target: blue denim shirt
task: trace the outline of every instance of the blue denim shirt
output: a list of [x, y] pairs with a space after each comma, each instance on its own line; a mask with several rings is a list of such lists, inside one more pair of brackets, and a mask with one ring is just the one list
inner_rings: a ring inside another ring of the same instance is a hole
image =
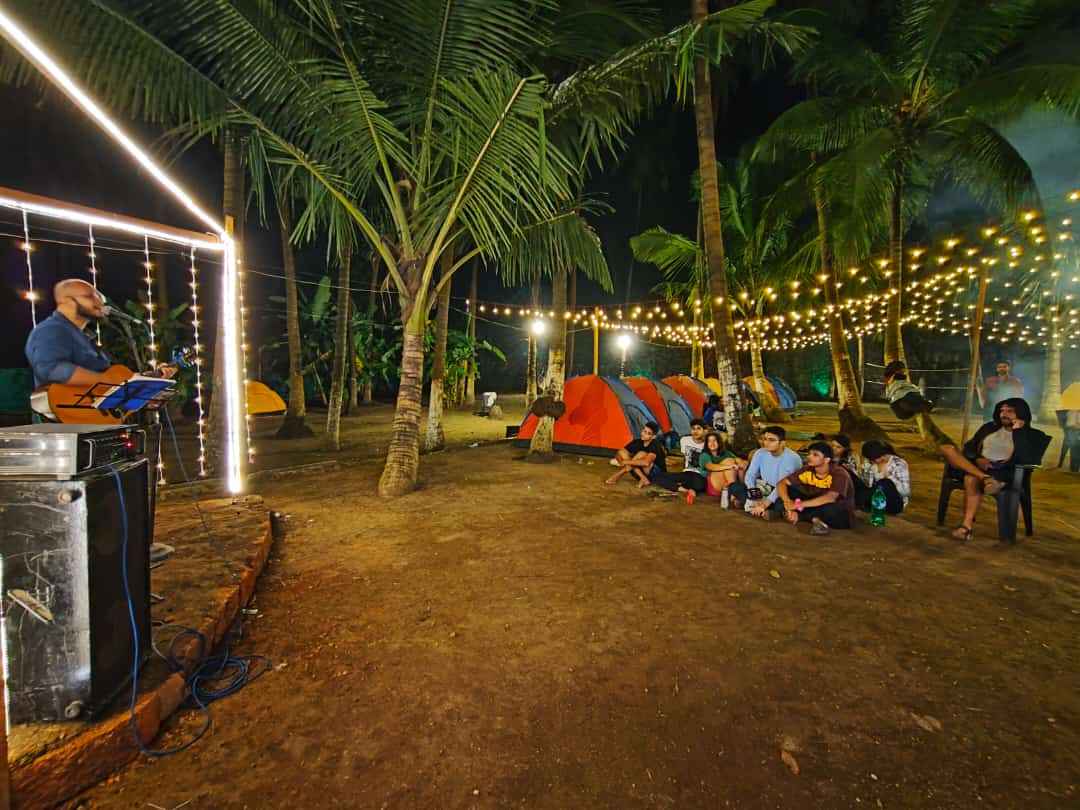
[[107, 353], [97, 347], [94, 341], [59, 311], [55, 311], [35, 327], [26, 341], [25, 353], [33, 372], [35, 388], [51, 383], [65, 383], [78, 367], [97, 372], [105, 371], [113, 364]]

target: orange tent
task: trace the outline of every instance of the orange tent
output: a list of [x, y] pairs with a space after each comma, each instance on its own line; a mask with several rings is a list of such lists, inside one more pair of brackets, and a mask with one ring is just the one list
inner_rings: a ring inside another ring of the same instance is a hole
[[649, 409], [655, 416], [662, 432], [666, 433], [672, 431], [672, 424], [668, 410], [658, 390], [651, 380], [645, 377], [625, 377], [621, 379]]
[[682, 397], [691, 408], [693, 417], [699, 418], [703, 415], [708, 398], [713, 392], [706, 383], [696, 378], [684, 375], [673, 375], [662, 380]]
[[250, 380], [246, 385], [247, 411], [249, 415], [260, 415], [285, 413], [287, 406], [283, 399], [274, 391], [260, 381]]
[[[565, 384], [563, 398], [566, 408], [565, 413], [555, 423], [553, 446], [557, 450], [590, 454], [607, 454], [623, 447], [640, 434], [641, 427], [648, 421], [659, 421], [650, 408], [637, 397], [628, 386], [616, 379], [591, 375], [582, 375], [570, 379]], [[518, 446], [527, 445], [535, 432], [538, 420], [534, 414], [528, 414], [520, 426], [515, 442]]]

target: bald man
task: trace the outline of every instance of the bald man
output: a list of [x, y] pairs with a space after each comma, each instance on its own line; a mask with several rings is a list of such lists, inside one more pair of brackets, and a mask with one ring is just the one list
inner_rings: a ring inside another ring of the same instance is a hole
[[88, 387], [104, 380], [103, 372], [112, 364], [111, 359], [84, 331], [88, 324], [105, 317], [105, 305], [102, 296], [87, 282], [76, 279], [67, 279], [56, 284], [53, 290], [56, 309], [48, 318], [40, 322], [30, 334], [25, 347], [26, 356], [33, 371], [35, 389], [54, 382]]

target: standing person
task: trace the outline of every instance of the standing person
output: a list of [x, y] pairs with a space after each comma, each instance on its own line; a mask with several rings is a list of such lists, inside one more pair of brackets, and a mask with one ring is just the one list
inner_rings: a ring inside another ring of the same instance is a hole
[[871, 440], [864, 443], [862, 447], [863, 462], [860, 471], [853, 479], [857, 509], [869, 512], [871, 508], [871, 498], [875, 490], [880, 490], [886, 498], [885, 513], [891, 515], [900, 514], [910, 501], [911, 493], [910, 472], [908, 463], [885, 441]]
[[705, 447], [700, 456], [701, 469], [706, 478], [706, 494], [716, 497], [721, 497], [731, 484], [738, 480], [741, 465], [739, 459], [731, 452], [724, 447], [723, 439], [719, 433], [711, 431], [705, 435], [704, 441]]
[[[1011, 482], [1016, 465], [1039, 464], [1051, 439], [1049, 435], [1030, 426], [1031, 409], [1023, 398], [1012, 398], [997, 403], [992, 420], [981, 427], [964, 447], [965, 454], [973, 459], [977, 469], [992, 476], [1002, 487], [1007, 482]], [[963, 522], [951, 534], [956, 540], [971, 540], [976, 515], [984, 494], [988, 489], [978, 477], [969, 474], [964, 477], [965, 491], [965, 508]]]
[[983, 384], [985, 395], [985, 411], [987, 418], [992, 420], [995, 408], [998, 403], [1009, 398], [1023, 398], [1025, 393], [1022, 379], [1012, 374], [1011, 364], [1007, 361], [999, 360], [995, 367], [995, 374], [986, 378]]
[[613, 485], [630, 472], [638, 479], [638, 488], [650, 486], [650, 478], [662, 474], [665, 464], [665, 453], [662, 443], [657, 438], [660, 426], [654, 422], [647, 422], [641, 429], [639, 438], [632, 441], [618, 451], [610, 463], [620, 469], [606, 480], [604, 484]]
[[684, 468], [682, 472], [675, 474], [662, 470], [654, 478], [652, 482], [665, 489], [684, 495], [688, 504], [693, 504], [696, 494], [705, 492], [707, 488], [706, 478], [701, 468], [700, 457], [705, 447], [705, 424], [703, 419], [695, 418], [690, 421], [690, 435], [680, 438], [680, 447], [684, 460]]
[[778, 503], [778, 493], [776, 489], [780, 481], [803, 465], [799, 455], [785, 446], [786, 432], [781, 426], [770, 426], [763, 429], [760, 435], [761, 448], [754, 452], [747, 467], [743, 481], [737, 481], [729, 485], [729, 493], [733, 501], [733, 508], [743, 508], [752, 515], [768, 520], [783, 514], [782, 504]]
[[[921, 413], [929, 414], [934, 409], [934, 403], [923, 396], [920, 389], [908, 380], [906, 364], [902, 361], [891, 361], [884, 370], [885, 392], [891, 408], [896, 416], [905, 421], [915, 418]], [[979, 468], [962, 454], [953, 440], [938, 430], [937, 443], [938, 449], [949, 465], [970, 475], [980, 483], [985, 494], [993, 496], [1000, 492], [1004, 484]]]
[[846, 470], [832, 461], [832, 448], [826, 442], [815, 442], [808, 446], [807, 464], [779, 482], [777, 490], [785, 511], [785, 518], [794, 525], [801, 520], [811, 522], [811, 534], [817, 536], [827, 535], [831, 529], [849, 529], [854, 523], [854, 490], [852, 481]]

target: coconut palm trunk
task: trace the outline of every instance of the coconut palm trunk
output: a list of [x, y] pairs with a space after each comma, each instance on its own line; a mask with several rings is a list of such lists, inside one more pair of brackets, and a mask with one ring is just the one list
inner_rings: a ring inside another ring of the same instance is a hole
[[[226, 427], [225, 352], [224, 319], [219, 311], [215, 333], [215, 344], [211, 377], [211, 398], [208, 418], [207, 441], [207, 466], [210, 474], [219, 470], [223, 462], [225, 442], [224, 437]], [[234, 129], [226, 129], [223, 136], [224, 171], [223, 178], [223, 217], [227, 223], [232, 222], [238, 263], [243, 260], [243, 228], [245, 207], [244, 172], [242, 157], [242, 140]], [[245, 444], [240, 453], [242, 459], [247, 459], [246, 434], [241, 430], [241, 439]]]
[[[527, 375], [525, 395], [525, 401], [526, 409], [530, 407], [537, 397], [538, 345], [538, 341], [531, 328], [527, 328], [528, 341], [527, 356]], [[540, 282], [539, 275], [534, 275], [531, 282], [530, 291], [530, 297], [531, 307], [534, 312], [539, 308], [540, 290]]]
[[841, 431], [852, 437], [864, 440], [873, 438], [886, 439], [886, 433], [865, 413], [850, 355], [837, 294], [839, 280], [833, 258], [828, 203], [820, 186], [815, 183], [813, 190], [817, 215], [821, 271], [826, 277], [823, 283], [826, 301], [832, 311], [828, 318], [831, 357], [837, 391]]
[[767, 380], [764, 369], [761, 336], [753, 327], [750, 333], [750, 351], [752, 371], [752, 377], [755, 391], [758, 395], [762, 410], [766, 420], [772, 423], [783, 422], [790, 422], [791, 418], [787, 411], [782, 408], [776, 398], [770, 391], [770, 384]]
[[465, 379], [465, 387], [463, 405], [471, 409], [475, 406], [476, 398], [477, 360], [475, 348], [478, 305], [478, 276], [479, 268], [478, 263], [474, 262], [471, 271], [469, 300], [468, 336], [471, 354], [468, 360], [467, 373]]
[[351, 247], [342, 246], [339, 251], [339, 263], [338, 288], [334, 338], [334, 352], [331, 376], [331, 384], [326, 427], [326, 444], [330, 450], [340, 450], [340, 427], [346, 380], [346, 363], [351, 354], [348, 344], [348, 324], [350, 313], [350, 281]]
[[[564, 378], [573, 375], [575, 343], [575, 331], [572, 329], [567, 329], [566, 348], [564, 356]], [[577, 303], [577, 272], [576, 268], [569, 271], [569, 282], [568, 307], [566, 311], [575, 312]], [[556, 318], [561, 314], [556, 311]]]
[[[445, 445], [445, 436], [443, 424], [444, 401], [445, 395], [446, 355], [451, 284], [446, 284], [438, 296], [435, 327], [435, 343], [433, 351], [433, 361], [429, 391], [429, 403], [427, 425], [422, 449], [427, 452], [443, 449]], [[446, 274], [453, 263], [453, 256], [449, 251], [441, 257], [442, 273]]]
[[394, 497], [408, 493], [415, 487], [419, 464], [420, 431], [426, 314], [426, 300], [414, 300], [402, 314], [404, 326], [402, 357], [399, 378], [399, 386], [390, 442], [383, 472], [378, 485], [378, 494], [383, 497]]
[[313, 431], [306, 423], [306, 406], [302, 356], [295, 254], [291, 239], [293, 228], [291, 207], [286, 194], [280, 194], [277, 203], [280, 224], [282, 255], [285, 278], [286, 321], [289, 367], [289, 394], [286, 413], [282, 424], [277, 433], [277, 438], [299, 438], [313, 435]]
[[[717, 375], [723, 390], [726, 423], [736, 449], [744, 452], [757, 446], [739, 386], [741, 372], [728, 297], [725, 259], [715, 146], [715, 126], [713, 114], [710, 67], [704, 55], [695, 58], [694, 104], [701, 187], [703, 230], [708, 273], [714, 338], [717, 358]], [[708, 14], [708, 0], [691, 0], [692, 20], [699, 25]]]
[[566, 308], [567, 288], [567, 273], [564, 267], [555, 271], [552, 281], [552, 305], [556, 315], [549, 346], [547, 384], [543, 397], [537, 404], [543, 406], [544, 413], [540, 415], [536, 430], [530, 441], [529, 458], [538, 460], [542, 458], [546, 460], [553, 457], [553, 439], [555, 422], [562, 405], [565, 379], [565, 357], [567, 333], [567, 319], [562, 315]]
[[1040, 421], [1050, 424], [1055, 423], [1057, 416], [1056, 411], [1061, 409], [1061, 336], [1059, 330], [1055, 323], [1048, 343], [1045, 361], [1045, 377], [1038, 417]]
[[348, 378], [348, 390], [349, 394], [345, 414], [353, 414], [358, 407], [359, 394], [358, 373], [356, 361], [356, 344], [354, 318], [355, 305], [350, 296], [349, 307], [349, 315], [347, 327], [347, 347], [348, 353], [346, 358]]
[[903, 267], [904, 263], [902, 206], [904, 189], [902, 170], [898, 170], [894, 181], [895, 185], [890, 200], [890, 268], [896, 280], [892, 286], [895, 292], [889, 299], [887, 306], [887, 319], [884, 343], [884, 361], [886, 365], [895, 360], [906, 361], [901, 325], [902, 311]]

